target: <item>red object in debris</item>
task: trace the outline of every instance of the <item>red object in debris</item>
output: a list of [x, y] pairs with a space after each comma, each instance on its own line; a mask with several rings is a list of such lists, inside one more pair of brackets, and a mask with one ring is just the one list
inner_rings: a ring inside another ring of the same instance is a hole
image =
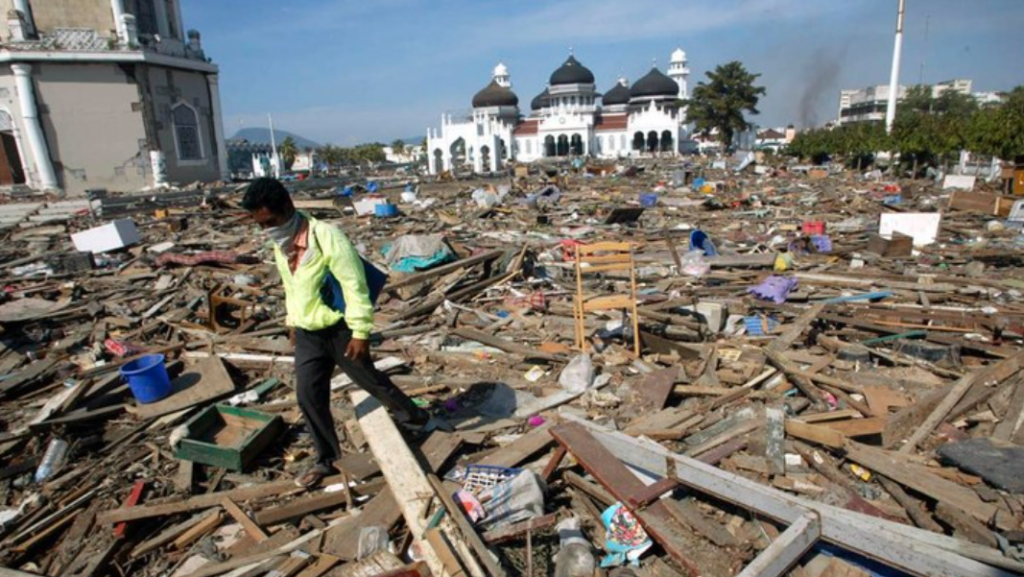
[[129, 343], [108, 338], [104, 342], [104, 348], [112, 354], [119, 357], [125, 357], [134, 355], [143, 352], [143, 349]]
[[[130, 508], [138, 504], [141, 499], [145, 485], [145, 481], [137, 481], [134, 485], [132, 490], [124, 506], [126, 508]], [[127, 527], [127, 521], [116, 524], [114, 531], [114, 536], [119, 539], [124, 537]]]
[[575, 240], [567, 239], [560, 242], [563, 252], [563, 260], [566, 262], [571, 262], [575, 260], [575, 247], [584, 244]]
[[802, 225], [802, 230], [804, 234], [811, 235], [825, 235], [826, 225], [823, 221], [805, 221]]

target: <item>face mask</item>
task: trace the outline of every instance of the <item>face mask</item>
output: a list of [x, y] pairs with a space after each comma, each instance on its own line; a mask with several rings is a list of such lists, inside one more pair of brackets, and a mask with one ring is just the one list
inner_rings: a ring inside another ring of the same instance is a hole
[[294, 240], [301, 227], [302, 221], [300, 214], [296, 211], [288, 222], [279, 226], [266, 229], [265, 231], [269, 238], [280, 247], [284, 249], [288, 248]]

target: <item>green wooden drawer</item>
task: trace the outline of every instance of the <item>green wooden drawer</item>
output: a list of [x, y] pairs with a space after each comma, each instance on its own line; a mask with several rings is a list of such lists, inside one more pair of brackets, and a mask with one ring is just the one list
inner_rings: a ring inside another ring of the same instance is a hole
[[283, 432], [284, 424], [280, 416], [249, 409], [218, 404], [205, 409], [187, 423], [189, 434], [179, 442], [175, 454], [176, 458], [236, 471], [243, 471], [254, 458]]

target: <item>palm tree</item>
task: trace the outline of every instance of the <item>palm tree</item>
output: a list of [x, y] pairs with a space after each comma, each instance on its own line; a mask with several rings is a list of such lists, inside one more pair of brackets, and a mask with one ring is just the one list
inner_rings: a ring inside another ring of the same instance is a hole
[[288, 136], [280, 143], [278, 152], [281, 155], [285, 170], [290, 170], [296, 159], [298, 154], [298, 147], [293, 137]]

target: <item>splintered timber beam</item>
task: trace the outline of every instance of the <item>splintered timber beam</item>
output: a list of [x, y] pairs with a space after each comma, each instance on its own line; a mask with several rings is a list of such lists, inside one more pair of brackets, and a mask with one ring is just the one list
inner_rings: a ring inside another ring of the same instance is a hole
[[[553, 437], [569, 451], [592, 476], [618, 500], [624, 503], [638, 502], [646, 492], [646, 485], [638, 478], [583, 427], [573, 424], [557, 426], [550, 431]], [[663, 502], [656, 500], [645, 508], [631, 510], [652, 537], [677, 561], [688, 570], [693, 577], [697, 577], [701, 572], [674, 537], [673, 532], [679, 532], [682, 528]]]
[[791, 526], [810, 513], [818, 513], [821, 525], [821, 538], [840, 547], [853, 551], [910, 574], [925, 577], [940, 575], [944, 577], [1010, 577], [1024, 572], [1024, 565], [1005, 557], [999, 551], [942, 535], [793, 496], [668, 450], [656, 443], [634, 438], [566, 413], [562, 418], [589, 430], [605, 449], [624, 464], [656, 478], [671, 475], [690, 488]]

